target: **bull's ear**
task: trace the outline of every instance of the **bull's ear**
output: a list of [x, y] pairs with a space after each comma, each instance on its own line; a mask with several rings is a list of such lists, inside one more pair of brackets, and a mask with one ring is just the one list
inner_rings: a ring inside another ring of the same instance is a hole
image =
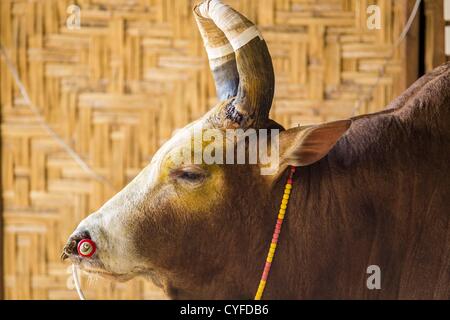
[[325, 157], [328, 153], [342, 136], [349, 128], [351, 124], [351, 120], [342, 120], [313, 126], [293, 128], [286, 131], [281, 132], [279, 141], [280, 145], [280, 164], [282, 168], [288, 165], [295, 166], [306, 166], [314, 163]]

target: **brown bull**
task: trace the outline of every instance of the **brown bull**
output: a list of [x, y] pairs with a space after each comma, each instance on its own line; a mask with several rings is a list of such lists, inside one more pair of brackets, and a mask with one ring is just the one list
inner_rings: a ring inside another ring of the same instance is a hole
[[[218, 1], [206, 1], [194, 11], [209, 57], [221, 102], [202, 118], [179, 132], [159, 150], [149, 165], [124, 189], [97, 211], [84, 220], [70, 238], [62, 254], [89, 272], [121, 280], [143, 275], [162, 286], [171, 298], [184, 299], [237, 298], [252, 299], [256, 291], [273, 231], [289, 165], [298, 166], [286, 218], [264, 297], [270, 299], [350, 298], [355, 299], [450, 298], [450, 64], [444, 65], [419, 80], [384, 112], [316, 126], [295, 128], [279, 133], [279, 170], [272, 176], [260, 175], [260, 164], [227, 165], [179, 163], [173, 160], [179, 152], [193, 144], [193, 128], [225, 130], [231, 128], [282, 128], [268, 117], [274, 89], [273, 68], [266, 44], [253, 24], [241, 15]], [[84, 238], [91, 238], [97, 245], [97, 252], [89, 259], [77, 255], [76, 244]], [[372, 265], [380, 266], [381, 289], [370, 290], [366, 284], [367, 268]]]

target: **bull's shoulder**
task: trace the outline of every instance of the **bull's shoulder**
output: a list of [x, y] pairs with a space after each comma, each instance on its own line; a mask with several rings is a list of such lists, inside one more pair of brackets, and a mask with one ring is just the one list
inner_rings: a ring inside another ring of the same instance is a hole
[[352, 118], [352, 125], [346, 136], [338, 146], [337, 151], [344, 155], [354, 155], [357, 159], [368, 156], [391, 157], [392, 153], [409, 151], [413, 149], [424, 151], [434, 146], [443, 149], [450, 144], [450, 63], [446, 63], [419, 79], [407, 90], [390, 104], [387, 109], [377, 113]]
[[388, 110], [391, 110], [393, 115], [397, 117], [405, 126], [415, 129], [428, 131], [431, 136], [445, 136], [450, 137], [450, 63], [446, 63], [435, 69], [418, 80], [407, 90], [401, 96], [396, 99], [388, 106]]
[[397, 166], [405, 166], [423, 163], [427, 159], [433, 159], [433, 163], [437, 162], [448, 167], [448, 160], [450, 156], [450, 119], [448, 110], [428, 105], [422, 100], [404, 110], [396, 109], [387, 110], [378, 113], [352, 119], [352, 124], [349, 130], [336, 145], [333, 149], [329, 158], [340, 166], [347, 168], [358, 167], [387, 168], [393, 168]]
[[441, 76], [449, 75], [450, 71], [450, 61], [434, 69], [417, 80], [406, 90], [398, 97], [391, 102], [386, 108], [387, 110], [394, 109], [399, 109], [407, 106], [409, 101], [413, 98], [421, 97], [419, 95], [422, 89], [428, 85], [433, 86], [433, 81], [436, 80], [440, 81], [445, 80], [445, 78], [440, 80]]

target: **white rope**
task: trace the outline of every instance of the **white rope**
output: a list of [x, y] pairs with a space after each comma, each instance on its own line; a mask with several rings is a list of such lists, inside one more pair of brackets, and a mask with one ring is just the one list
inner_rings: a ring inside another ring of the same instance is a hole
[[81, 289], [80, 283], [78, 275], [78, 267], [74, 264], [72, 264], [72, 275], [74, 282], [75, 287], [80, 300], [86, 300], [86, 299]]
[[[262, 35], [256, 26], [252, 25], [245, 29], [238, 35], [232, 37], [233, 31], [236, 27], [245, 26], [245, 23], [241, 15], [229, 6], [223, 3], [219, 0], [211, 0], [203, 2], [199, 5], [198, 10], [199, 15], [206, 19], [210, 19], [215, 23], [217, 27], [223, 31], [229, 42], [235, 52], [257, 37], [261, 40], [264, 40]], [[226, 48], [225, 53], [227, 53], [230, 48]]]
[[103, 176], [97, 173], [90, 165], [85, 162], [82, 158], [72, 147], [68, 145], [60, 135], [56, 132], [50, 126], [46, 121], [45, 117], [40, 113], [39, 108], [36, 107], [31, 100], [27, 91], [23, 83], [20, 79], [17, 69], [16, 69], [2, 44], [0, 44], [0, 51], [4, 58], [6, 64], [16, 84], [17, 85], [25, 103], [30, 109], [36, 117], [39, 123], [48, 133], [69, 155], [82, 169], [95, 179], [100, 182], [104, 183], [113, 189], [112, 183]]
[[242, 33], [229, 41], [229, 43], [222, 46], [213, 48], [205, 45], [205, 48], [207, 52], [209, 60], [213, 60], [227, 56], [235, 52], [244, 46], [258, 36], [262, 41], [264, 39], [258, 29], [254, 26], [252, 26], [243, 31]]
[[205, 45], [205, 48], [207, 52], [209, 60], [213, 60], [227, 56], [235, 52], [232, 46], [228, 42], [228, 44], [218, 47], [213, 48]]
[[362, 86], [360, 86], [359, 95], [363, 96], [362, 98], [358, 100], [353, 111], [352, 116], [355, 116], [361, 107], [363, 102], [372, 100], [373, 98], [374, 92], [380, 83], [383, 76], [385, 75], [387, 64], [393, 57], [395, 53], [395, 51], [405, 39], [415, 19], [422, 0], [416, 0], [415, 4], [406, 24], [402, 31], [399, 37], [393, 45], [389, 54], [387, 58], [386, 57], [383, 64], [380, 68], [378, 72], [378, 77], [374, 84], [369, 87], [368, 93], [364, 98], [363, 91]]
[[258, 37], [260, 40], [264, 40], [262, 35], [256, 26], [251, 26], [245, 30], [240, 34], [234, 38], [230, 39], [230, 43], [234, 50], [235, 51], [239, 50], [241, 48], [254, 39]]

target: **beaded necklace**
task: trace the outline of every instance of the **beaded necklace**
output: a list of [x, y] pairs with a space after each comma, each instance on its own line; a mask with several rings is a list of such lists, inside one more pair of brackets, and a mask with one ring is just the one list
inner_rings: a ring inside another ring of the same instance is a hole
[[275, 228], [266, 260], [262, 276], [255, 296], [254, 300], [261, 300], [267, 281], [271, 267], [272, 263], [276, 250], [278, 241], [285, 215], [292, 187], [293, 180], [293, 176], [296, 170], [296, 167], [291, 167], [285, 188]]

